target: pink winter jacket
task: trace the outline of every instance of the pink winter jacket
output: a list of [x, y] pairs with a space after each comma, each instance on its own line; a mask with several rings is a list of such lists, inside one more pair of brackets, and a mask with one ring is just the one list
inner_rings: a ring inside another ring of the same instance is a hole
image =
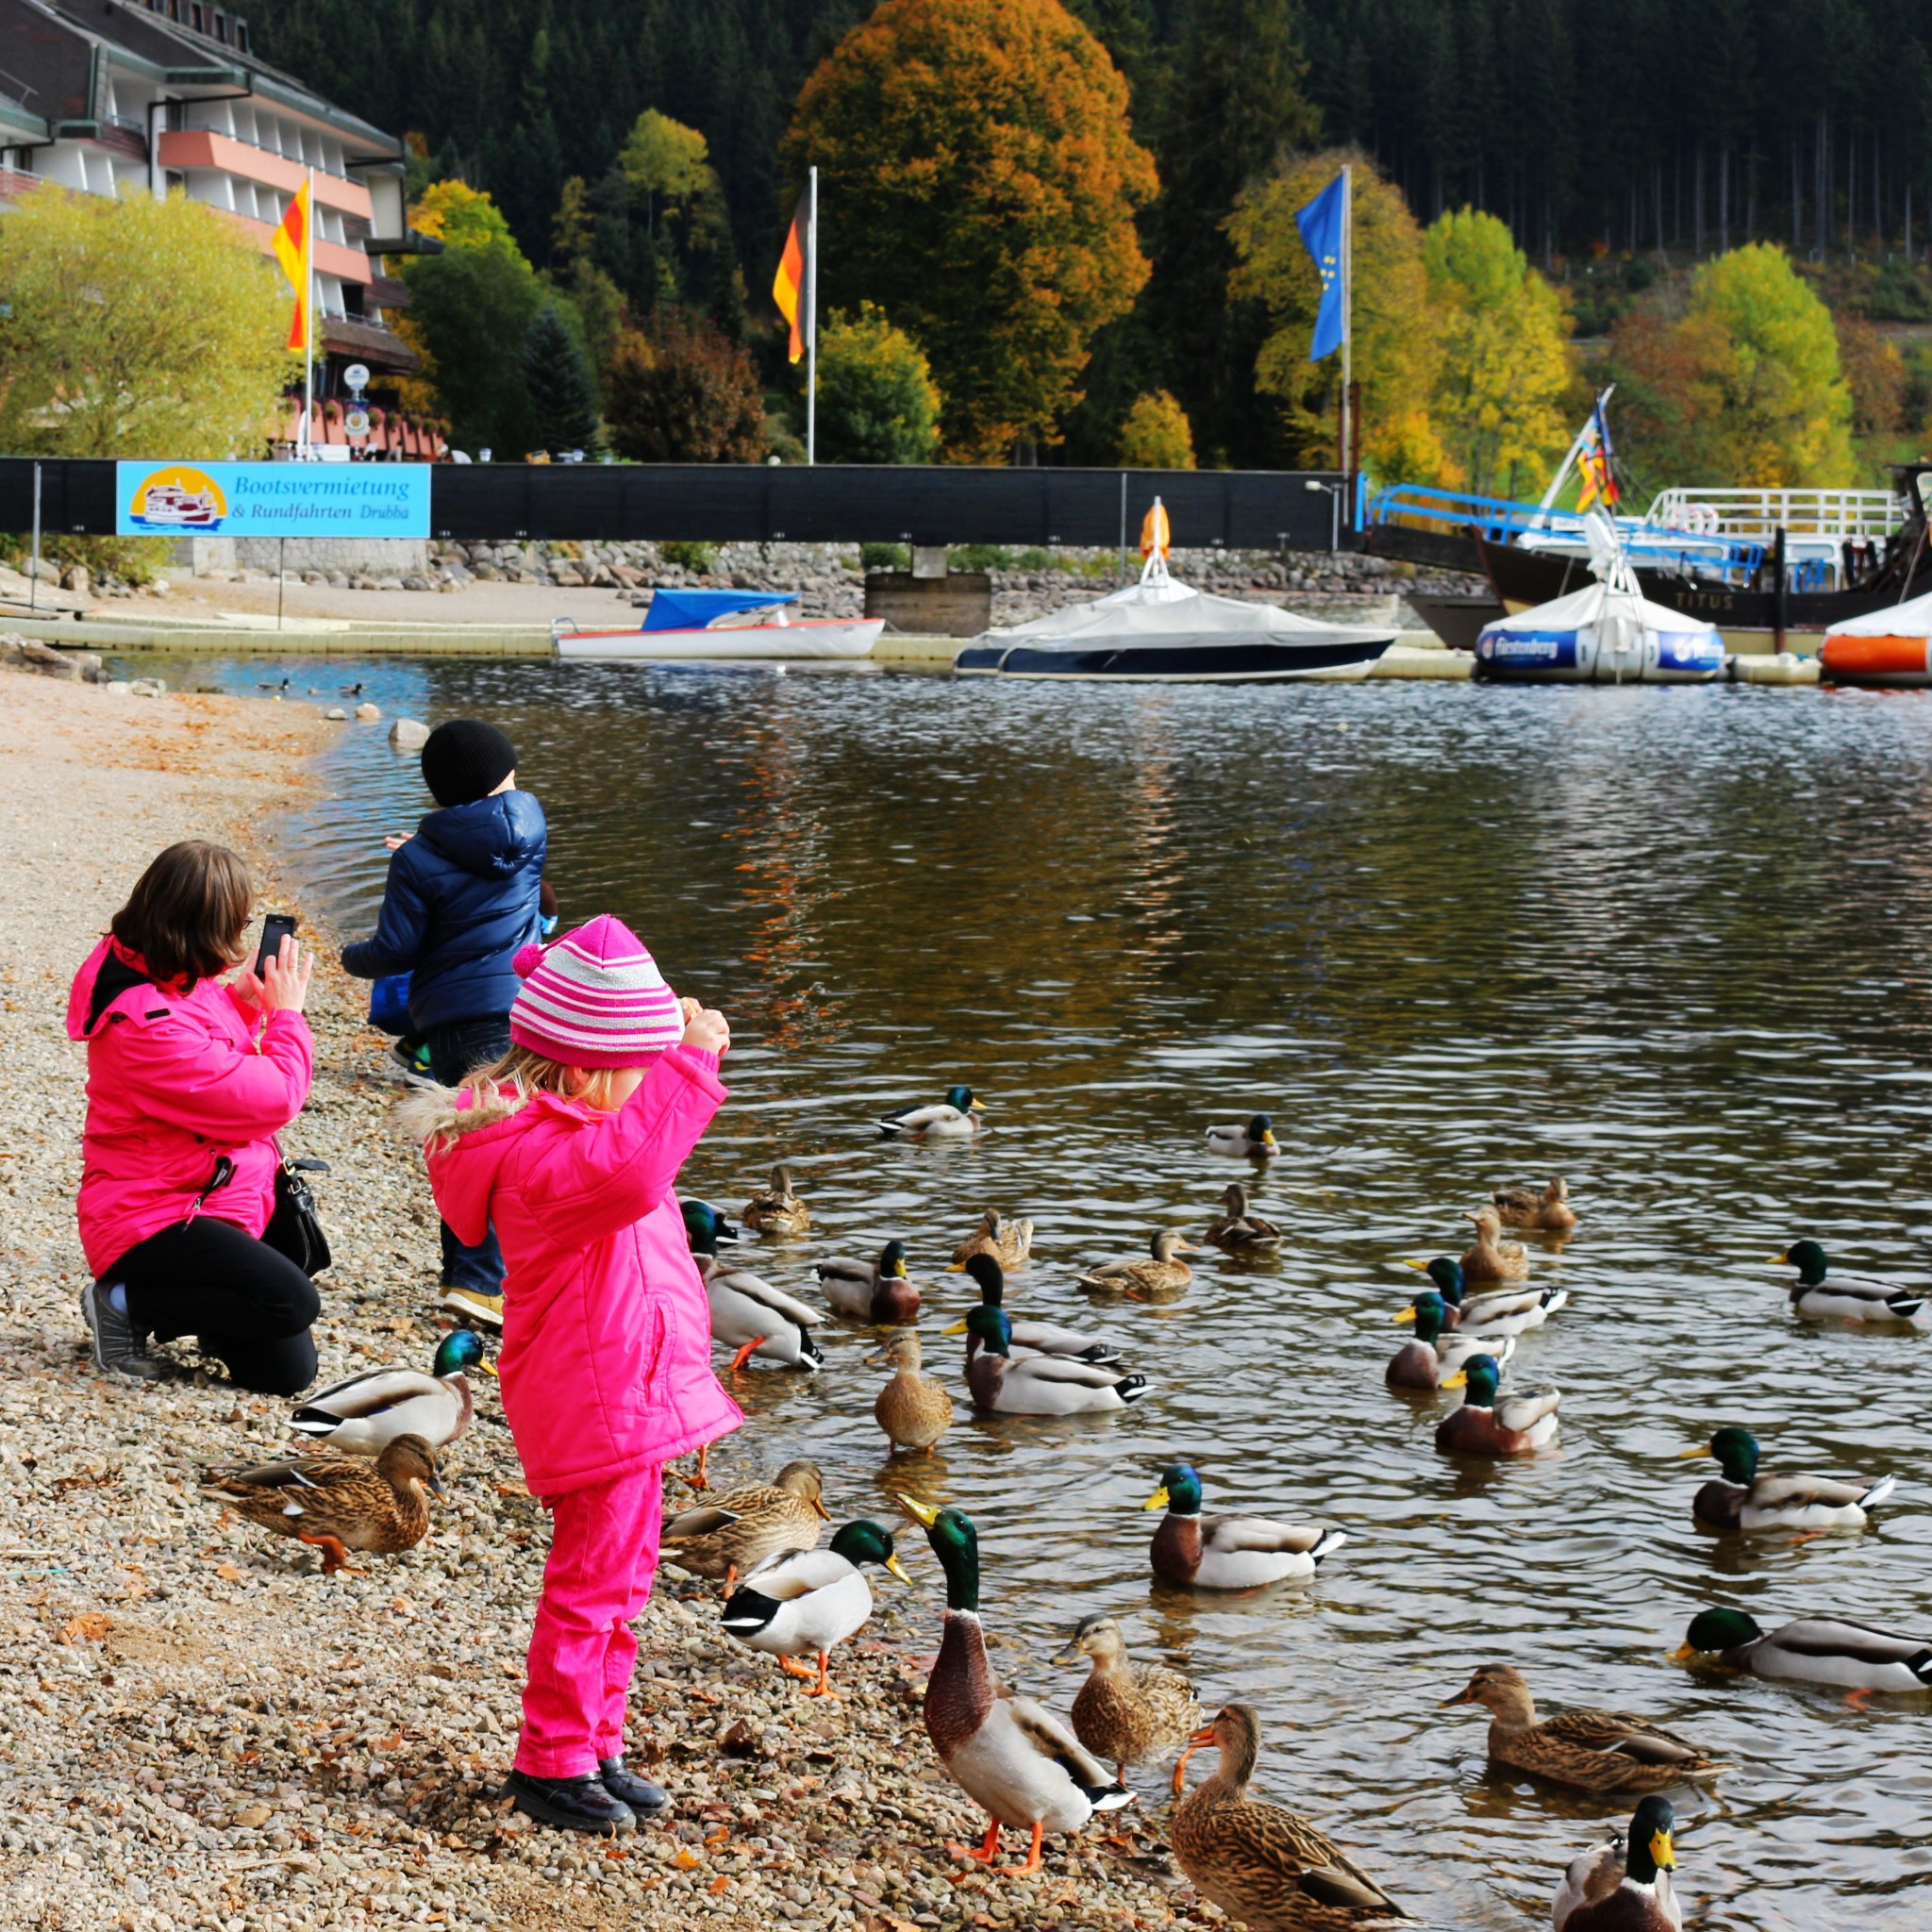
[[[88, 1265], [98, 1278], [134, 1244], [200, 1211], [223, 1219], [258, 1237], [270, 1218], [277, 1159], [272, 1139], [299, 1114], [310, 1088], [313, 1039], [302, 1013], [282, 1009], [263, 1019], [219, 980], [203, 978], [189, 991], [147, 979], [143, 961], [110, 938], [104, 938], [76, 974], [70, 993], [66, 1030], [88, 1046], [88, 1103], [76, 1217]], [[233, 1161], [233, 1176], [198, 1205], [224, 1154]]]
[[708, 1301], [692, 1258], [672, 1183], [726, 1094], [713, 1054], [682, 1044], [659, 1056], [632, 1097], [614, 1113], [541, 1092], [509, 1117], [429, 1143], [428, 1167], [438, 1209], [460, 1241], [474, 1244], [493, 1224], [505, 1257], [504, 1330], [498, 1359], [502, 1401], [531, 1492], [543, 1497], [599, 1484], [678, 1457], [738, 1427], [743, 1417], [711, 1371]]

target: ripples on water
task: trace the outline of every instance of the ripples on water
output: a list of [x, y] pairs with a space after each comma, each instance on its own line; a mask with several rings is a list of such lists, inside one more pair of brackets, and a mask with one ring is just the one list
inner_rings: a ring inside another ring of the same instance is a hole
[[[954, 1319], [972, 1295], [941, 1264], [986, 1204], [1038, 1219], [1039, 1253], [1010, 1304], [1111, 1333], [1158, 1388], [1126, 1415], [1064, 1424], [961, 1418], [933, 1459], [889, 1468], [872, 1422], [871, 1335], [828, 1328], [824, 1376], [741, 1375], [758, 1461], [814, 1454], [839, 1508], [887, 1516], [892, 1482], [964, 1506], [982, 1528], [988, 1618], [1020, 1680], [1064, 1709], [1080, 1677], [1047, 1659], [1078, 1614], [1115, 1609], [1134, 1646], [1264, 1710], [1266, 1792], [1308, 1812], [1437, 1924], [1544, 1924], [1559, 1865], [1630, 1807], [1486, 1777], [1480, 1711], [1435, 1712], [1482, 1660], [1514, 1660], [1546, 1703], [1621, 1706], [1670, 1722], [1741, 1767], [1712, 1797], [1680, 1792], [1681, 1885], [1692, 1923], [1763, 1932], [1932, 1924], [1932, 1797], [1923, 1699], [1849, 1713], [1831, 1692], [1695, 1676], [1667, 1658], [1697, 1607], [1737, 1603], [1766, 1624], [1826, 1607], [1907, 1632], [1932, 1629], [1921, 1337], [1800, 1327], [1763, 1257], [1803, 1230], [1857, 1264], [1924, 1281], [1932, 698], [1750, 690], [1504, 691], [1441, 685], [1056, 691], [922, 678], [489, 664], [295, 664], [296, 686], [363, 677], [387, 712], [487, 715], [510, 728], [552, 821], [552, 874], [570, 921], [614, 909], [641, 930], [673, 980], [732, 1014], [734, 1102], [685, 1174], [689, 1188], [737, 1209], [775, 1155], [790, 1158], [824, 1235], [739, 1254], [795, 1289], [813, 1257], [906, 1237], [934, 1313]], [[1513, 1374], [1566, 1390], [1558, 1446], [1527, 1461], [1459, 1468], [1432, 1452], [1438, 1406], [1384, 1390], [1393, 1310], [1420, 1283], [1392, 1258], [1454, 1249], [1491, 1184], [1565, 1173], [1585, 1224], [1536, 1274], [1572, 1288], [1570, 1307], [1520, 1345]], [[1199, 1464], [1214, 1507], [1341, 1520], [1353, 1535], [1311, 1588], [1196, 1599], [1150, 1584], [1141, 1502], [1171, 1454]], [[1285, 1149], [1257, 1200], [1292, 1237], [1278, 1266], [1203, 1260], [1188, 1296], [1163, 1307], [1090, 1305], [1073, 1275], [1169, 1223], [1199, 1226], [1240, 1164], [1206, 1153], [1204, 1124], [1268, 1108]], [[1722, 1541], [1690, 1527], [1689, 1497], [1712, 1469], [1674, 1459], [1724, 1420], [1757, 1429], [1774, 1466], [1903, 1477], [1899, 1494], [1863, 1536]], [[339, 796], [293, 827], [317, 896], [351, 930], [374, 917], [388, 830], [425, 808], [414, 765], [359, 728], [327, 765]], [[964, 1079], [987, 1097], [993, 1131], [974, 1148], [908, 1148], [876, 1141], [869, 1118]], [[958, 1357], [927, 1317], [927, 1357], [958, 1390]], [[937, 1621], [938, 1574], [916, 1533], [911, 1554]], [[237, 689], [282, 675], [253, 663], [223, 668]]]

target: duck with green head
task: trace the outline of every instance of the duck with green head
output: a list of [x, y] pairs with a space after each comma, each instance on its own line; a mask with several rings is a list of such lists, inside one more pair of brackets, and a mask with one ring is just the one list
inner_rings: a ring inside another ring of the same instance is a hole
[[713, 1340], [735, 1350], [729, 1368], [740, 1371], [753, 1356], [813, 1374], [824, 1367], [824, 1355], [811, 1331], [820, 1312], [748, 1271], [722, 1261], [716, 1252], [720, 1239], [734, 1239], [723, 1215], [702, 1200], [685, 1198], [680, 1205], [688, 1240], [705, 1283], [710, 1312]]
[[1205, 1133], [1211, 1150], [1220, 1154], [1266, 1161], [1277, 1157], [1281, 1151], [1273, 1130], [1270, 1115], [1257, 1112], [1245, 1123], [1209, 1125]]
[[1568, 1866], [1552, 1906], [1554, 1932], [1681, 1932], [1684, 1915], [1673, 1890], [1674, 1813], [1667, 1799], [1653, 1794], [1641, 1800], [1626, 1835], [1620, 1832], [1581, 1855]]
[[[776, 1656], [786, 1674], [817, 1681], [805, 1691], [811, 1696], [829, 1696], [828, 1654], [861, 1629], [871, 1617], [874, 1602], [863, 1566], [877, 1565], [905, 1584], [911, 1581], [897, 1558], [892, 1535], [869, 1519], [843, 1524], [825, 1548], [795, 1552], [770, 1559], [754, 1570], [724, 1604], [721, 1625], [733, 1639], [750, 1648]], [[793, 1660], [815, 1656], [817, 1672]]]
[[947, 1604], [940, 1650], [928, 1678], [924, 1707], [926, 1734], [952, 1778], [991, 1818], [985, 1838], [977, 1849], [948, 1843], [949, 1854], [989, 1865], [997, 1856], [1002, 1825], [1031, 1831], [1028, 1858], [1015, 1874], [1039, 1871], [1044, 1832], [1079, 1832], [1094, 1814], [1131, 1804], [1134, 1796], [1042, 1706], [1007, 1689], [991, 1665], [979, 1612], [980, 1573], [976, 1531], [970, 1518], [955, 1507], [937, 1507], [902, 1495], [901, 1502], [923, 1524], [946, 1577]]
[[1824, 1249], [1816, 1240], [1801, 1239], [1770, 1259], [1797, 1267], [1800, 1278], [1790, 1289], [1791, 1310], [1805, 1319], [1872, 1323], [1919, 1324], [1926, 1302], [1924, 1292], [1881, 1277], [1839, 1272], [1833, 1268]]
[[967, 1085], [955, 1085], [948, 1090], [942, 1103], [916, 1104], [874, 1123], [883, 1136], [921, 1141], [966, 1140], [983, 1132], [982, 1107]]
[[[1439, 1257], [1429, 1261], [1408, 1260], [1404, 1264], [1428, 1275], [1445, 1306], [1443, 1328], [1459, 1332], [1480, 1332], [1492, 1337], [1513, 1336], [1539, 1325], [1567, 1304], [1567, 1289], [1559, 1287], [1507, 1289], [1466, 1297], [1466, 1280], [1461, 1262], [1451, 1257]], [[1413, 1319], [1413, 1308], [1397, 1313], [1393, 1319], [1402, 1323]]]
[[1002, 1307], [982, 1304], [946, 1332], [969, 1334], [966, 1380], [974, 1407], [984, 1412], [1041, 1416], [1061, 1416], [1123, 1409], [1150, 1392], [1151, 1383], [1144, 1374], [1123, 1374], [1115, 1364], [1051, 1355], [1013, 1357], [1013, 1325]]
[[1719, 1427], [1706, 1444], [1681, 1452], [1682, 1460], [1713, 1456], [1724, 1471], [1724, 1479], [1705, 1482], [1692, 1500], [1692, 1520], [1704, 1526], [1724, 1531], [1789, 1528], [1809, 1533], [1842, 1527], [1862, 1527], [1868, 1520], [1866, 1510], [1890, 1494], [1896, 1479], [1889, 1474], [1871, 1484], [1853, 1484], [1824, 1478], [1759, 1473], [1759, 1446], [1753, 1434], [1739, 1426]]
[[819, 1262], [814, 1269], [833, 1313], [847, 1320], [877, 1326], [907, 1326], [917, 1323], [921, 1307], [921, 1290], [908, 1278], [904, 1243], [895, 1239], [886, 1242], [876, 1262], [837, 1257]]
[[1240, 1591], [1312, 1575], [1322, 1559], [1347, 1540], [1344, 1532], [1332, 1524], [1292, 1524], [1263, 1518], [1204, 1514], [1202, 1479], [1191, 1465], [1175, 1462], [1163, 1471], [1159, 1485], [1142, 1507], [1166, 1511], [1150, 1544], [1151, 1566], [1158, 1578], [1183, 1588]]
[[447, 1446], [467, 1432], [474, 1416], [474, 1397], [465, 1371], [471, 1369], [494, 1377], [496, 1370], [485, 1357], [483, 1341], [474, 1330], [458, 1328], [442, 1337], [427, 1374], [395, 1367], [368, 1371], [327, 1387], [307, 1399], [290, 1417], [291, 1429], [351, 1453], [374, 1456], [403, 1435], [418, 1436], [434, 1447]]
[[1767, 1678], [1835, 1686], [1859, 1693], [1875, 1690], [1904, 1692], [1932, 1690], [1932, 1639], [1902, 1637], [1857, 1622], [1826, 1616], [1797, 1619], [1766, 1635], [1749, 1613], [1727, 1607], [1704, 1610], [1690, 1624], [1685, 1643], [1674, 1654], [1679, 1662], [1710, 1657], [1724, 1667]]
[[1391, 1318], [1398, 1322], [1414, 1321], [1415, 1336], [1397, 1350], [1384, 1373], [1389, 1387], [1431, 1392], [1439, 1391], [1443, 1377], [1464, 1367], [1477, 1353], [1493, 1352], [1498, 1362], [1507, 1362], [1517, 1346], [1513, 1333], [1505, 1337], [1498, 1349], [1491, 1335], [1479, 1333], [1446, 1333], [1448, 1307], [1437, 1292], [1425, 1291], [1415, 1298], [1411, 1307]]
[[[1009, 1319], [1009, 1356], [1016, 1360], [1034, 1356], [1054, 1356], [1101, 1365], [1119, 1362], [1119, 1351], [1102, 1339], [1056, 1324]], [[991, 1255], [981, 1253], [971, 1257], [962, 1268], [980, 1289], [982, 1307], [1004, 1307], [1005, 1271]], [[969, 1333], [968, 1365], [981, 1345], [979, 1337], [973, 1335], [964, 1320], [943, 1331], [948, 1334]]]
[[1441, 1381], [1442, 1389], [1465, 1388], [1463, 1402], [1439, 1424], [1435, 1436], [1435, 1447], [1442, 1454], [1496, 1457], [1531, 1453], [1544, 1447], [1557, 1434], [1560, 1391], [1550, 1385], [1499, 1394], [1500, 1366], [1491, 1354], [1479, 1354], [1470, 1357], [1462, 1369]]

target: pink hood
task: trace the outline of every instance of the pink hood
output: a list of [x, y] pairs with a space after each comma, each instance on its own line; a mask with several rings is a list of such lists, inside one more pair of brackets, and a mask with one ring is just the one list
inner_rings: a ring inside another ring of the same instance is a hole
[[[313, 1039], [300, 1012], [259, 1013], [240, 1004], [223, 982], [205, 978], [189, 991], [147, 979], [142, 960], [105, 937], [77, 972], [70, 992], [66, 1030], [88, 1047], [88, 1104], [76, 1218], [89, 1267], [98, 1278], [134, 1244], [200, 1211], [260, 1235], [272, 1210], [276, 1158], [272, 1140], [298, 1115], [309, 1091]], [[225, 1154], [233, 1165], [226, 1184], [209, 1191]]]
[[426, 1159], [439, 1211], [461, 1241], [475, 1243], [492, 1224], [505, 1255], [504, 1335], [498, 1363], [504, 1405], [531, 1492], [546, 1496], [597, 1484], [675, 1458], [737, 1427], [743, 1418], [710, 1369], [709, 1303], [692, 1259], [672, 1183], [726, 1095], [710, 1053], [679, 1044], [658, 1058], [633, 1096], [614, 1113], [541, 1092], [508, 1116], [465, 1128], [466, 1091], [432, 1127]]

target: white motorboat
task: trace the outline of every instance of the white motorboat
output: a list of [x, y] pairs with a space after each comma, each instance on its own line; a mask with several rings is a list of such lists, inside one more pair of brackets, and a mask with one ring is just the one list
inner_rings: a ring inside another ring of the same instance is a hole
[[569, 618], [555, 619], [550, 629], [558, 656], [564, 658], [654, 661], [824, 659], [862, 658], [872, 650], [884, 626], [881, 619], [798, 620], [789, 616], [787, 607], [798, 602], [798, 593], [714, 590], [660, 589], [655, 591], [641, 626], [618, 630], [585, 630]]

